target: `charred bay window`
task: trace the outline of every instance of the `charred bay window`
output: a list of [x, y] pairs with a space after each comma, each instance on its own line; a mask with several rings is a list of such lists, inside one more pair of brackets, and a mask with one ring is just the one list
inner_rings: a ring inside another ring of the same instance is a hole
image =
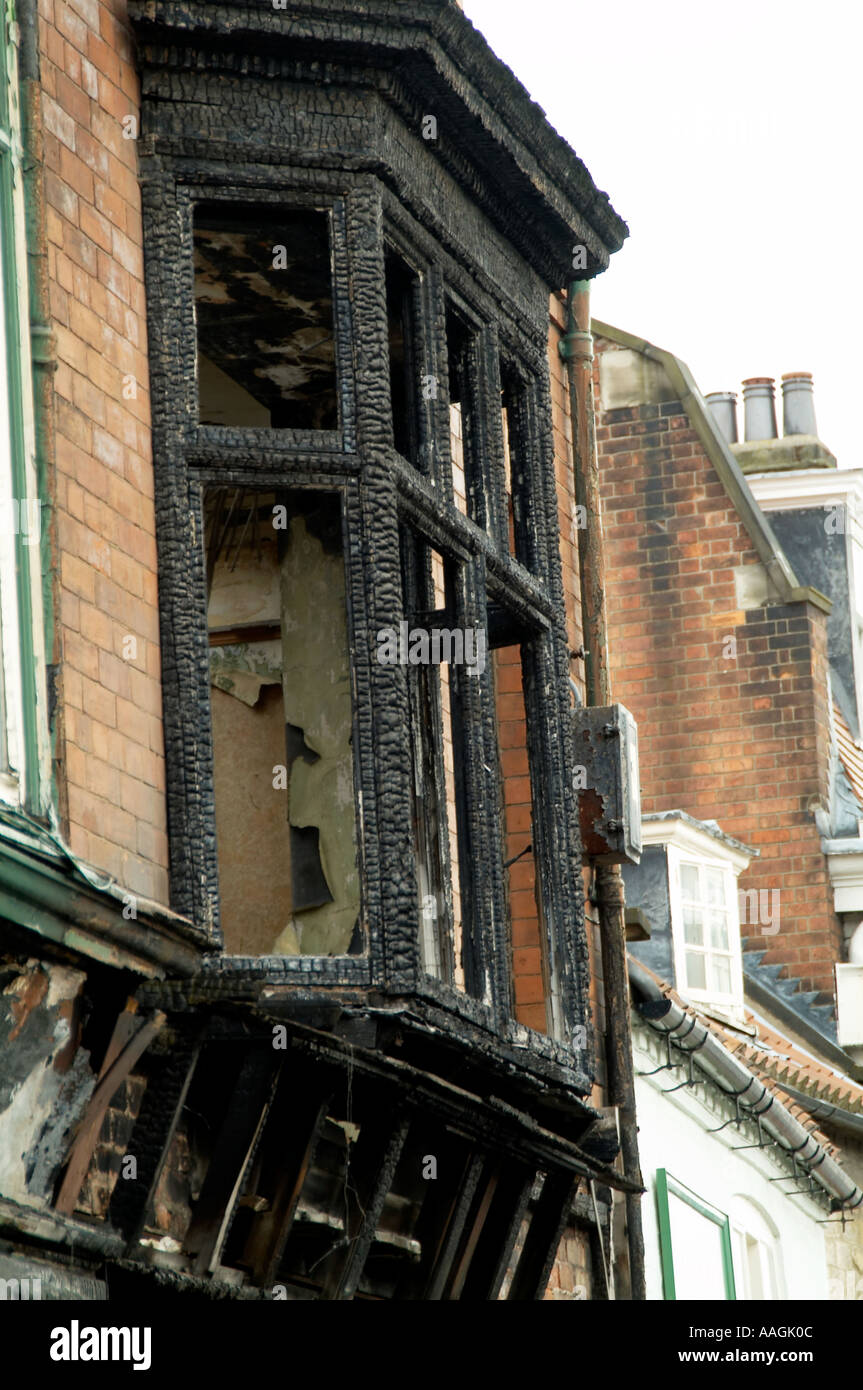
[[[547, 1036], [540, 1046], [570, 1066], [585, 993], [582, 959], [572, 942], [581, 922], [580, 852], [569, 758], [568, 661], [556, 535], [543, 530], [556, 498], [543, 327], [531, 335], [372, 182], [347, 191], [316, 177], [288, 193], [207, 185], [178, 192], [174, 224], [188, 229], [179, 251], [165, 233], [163, 255], [147, 260], [157, 317], [180, 303], [182, 332], [157, 335], [154, 352], [170, 359], [153, 379], [180, 384], [159, 404], [160, 582], [175, 659], [165, 665], [165, 705], [175, 905], [206, 927], [222, 956], [211, 967], [225, 974], [248, 971], [289, 986], [347, 987], [413, 995], [524, 1045], [525, 1028]], [[196, 357], [195, 381], [179, 368]]]
[[194, 264], [199, 418], [202, 424], [297, 430], [337, 430], [338, 418], [329, 218], [320, 210], [271, 209], [203, 205], [196, 210], [194, 233]]
[[337, 494], [295, 488], [270, 492], [215, 486], [206, 490], [204, 503], [211, 714], [221, 922], [225, 952], [236, 955], [343, 955], [361, 948], [352, 739], [352, 708], [347, 629], [341, 505]]

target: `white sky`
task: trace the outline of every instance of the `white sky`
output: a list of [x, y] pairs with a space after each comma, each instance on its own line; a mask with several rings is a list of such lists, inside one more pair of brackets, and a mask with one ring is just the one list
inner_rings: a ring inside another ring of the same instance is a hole
[[861, 228], [863, 165], [863, 2], [855, 0], [723, 0], [722, 5], [685, 0], [463, 0], [463, 10], [544, 110], [630, 227], [630, 237], [595, 283], [592, 300], [596, 316], [674, 352], [690, 366], [701, 391], [736, 390], [742, 439], [742, 378], [758, 375], [776, 377], [778, 429], [782, 429], [780, 375], [795, 370], [813, 371], [819, 434], [843, 467], [863, 467], [863, 394]]

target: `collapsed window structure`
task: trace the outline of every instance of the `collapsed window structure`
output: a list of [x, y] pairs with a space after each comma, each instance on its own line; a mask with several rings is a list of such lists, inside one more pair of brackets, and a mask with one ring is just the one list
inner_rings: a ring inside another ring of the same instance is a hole
[[[454, 6], [372, 4], [330, 36], [327, 4], [276, 9], [131, 1], [145, 91], [142, 155], [173, 907], [207, 936], [200, 972], [192, 982], [152, 978], [136, 992], [151, 1049], [126, 1058], [127, 1103], [112, 1130], [139, 1159], [136, 1183], [95, 1184], [106, 1136], [58, 1178], [63, 1208], [106, 1223], [129, 1255], [115, 1285], [133, 1297], [155, 1263], [183, 1285], [294, 1299], [535, 1299], [543, 1296], [563, 1231], [600, 1268], [612, 1186], [627, 1187], [589, 1095], [593, 1078], [582, 867], [573, 766], [567, 623], [561, 574], [547, 350], [549, 293], [566, 282], [574, 238], [590, 249], [592, 272], [604, 267], [624, 228], [571, 153], [519, 94], [521, 136], [482, 132], [484, 102], [511, 103], [510, 79]], [[463, 73], [458, 88], [432, 57], [442, 43]], [[227, 46], [220, 26], [231, 9], [242, 10], [242, 32]], [[428, 108], [450, 111], [429, 140]]]

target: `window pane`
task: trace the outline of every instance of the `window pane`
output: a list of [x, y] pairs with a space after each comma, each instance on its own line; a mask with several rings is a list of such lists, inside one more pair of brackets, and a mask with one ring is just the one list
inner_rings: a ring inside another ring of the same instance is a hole
[[726, 1294], [723, 1270], [721, 1227], [674, 1194], [670, 1190], [668, 1196], [676, 1300], [726, 1300]]
[[718, 993], [728, 995], [732, 993], [732, 983], [731, 960], [730, 956], [710, 955], [711, 988]]
[[724, 905], [726, 900], [725, 895], [725, 876], [722, 871], [712, 868], [705, 868], [704, 873], [706, 884], [706, 897], [709, 904]]
[[697, 908], [683, 907], [684, 940], [689, 944], [704, 945], [703, 929], [703, 915]]
[[294, 491], [279, 494], [231, 489], [211, 489], [205, 503], [214, 773], [221, 918], [226, 953], [338, 955], [362, 949], [353, 780], [352, 717], [340, 504], [333, 494]]
[[700, 901], [698, 870], [696, 866], [689, 864], [680, 865], [681, 891], [684, 898], [695, 902]]
[[333, 431], [338, 425], [333, 308], [328, 217], [324, 212], [212, 206], [197, 209], [194, 231], [194, 261], [198, 356], [199, 417], [203, 424]]
[[706, 990], [706, 964], [704, 955], [697, 952], [687, 951], [685, 954], [687, 983], [690, 988]]
[[724, 951], [729, 949], [728, 929], [727, 918], [724, 912], [711, 911], [709, 915], [710, 944], [713, 949]]

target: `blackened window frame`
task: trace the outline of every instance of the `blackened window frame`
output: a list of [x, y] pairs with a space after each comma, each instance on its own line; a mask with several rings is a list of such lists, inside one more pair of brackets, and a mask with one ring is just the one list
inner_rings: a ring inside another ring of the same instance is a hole
[[[421, 969], [416, 887], [409, 844], [409, 750], [406, 674], [375, 662], [374, 633], [401, 620], [399, 527], [411, 524], [459, 570], [458, 625], [485, 627], [488, 603], [504, 600], [534, 631], [529, 716], [551, 806], [543, 839], [550, 939], [562, 959], [561, 980], [566, 1027], [583, 1035], [588, 1013], [586, 950], [569, 710], [567, 638], [558, 542], [550, 389], [543, 323], [528, 331], [501, 309], [492, 284], [448, 253], [373, 175], [282, 167], [239, 181], [166, 168], [153, 171], [143, 187], [150, 343], [172, 892], [172, 905], [209, 929], [216, 952], [219, 944], [204, 563], [189, 563], [189, 552], [203, 556], [202, 499], [205, 486], [341, 489], [354, 705], [354, 745], [363, 923], [368, 935], [367, 956], [214, 957], [210, 969], [279, 982], [365, 985], [423, 997], [504, 1038], [519, 1040], [587, 1077], [591, 1070], [584, 1042], [543, 1038], [514, 1022], [503, 879], [499, 869], [498, 795], [485, 795], [482, 778], [497, 775], [494, 703], [490, 680], [465, 681], [472, 729], [466, 771], [474, 861], [490, 866], [475, 888], [478, 969], [484, 977], [475, 998], [427, 976]], [[193, 300], [192, 209], [195, 202], [331, 206], [334, 319], [341, 429], [335, 433], [211, 426], [198, 424]], [[393, 448], [383, 250], [390, 241], [421, 273], [424, 373], [438, 378], [437, 397], [421, 403], [420, 467], [402, 458]], [[452, 497], [444, 306], [453, 296], [478, 317], [479, 408], [486, 433], [481, 450], [489, 515], [485, 528], [459, 512]], [[533, 381], [538, 432], [529, 482], [544, 544], [532, 574], [509, 555], [503, 529], [503, 459], [497, 366], [503, 340]]]

